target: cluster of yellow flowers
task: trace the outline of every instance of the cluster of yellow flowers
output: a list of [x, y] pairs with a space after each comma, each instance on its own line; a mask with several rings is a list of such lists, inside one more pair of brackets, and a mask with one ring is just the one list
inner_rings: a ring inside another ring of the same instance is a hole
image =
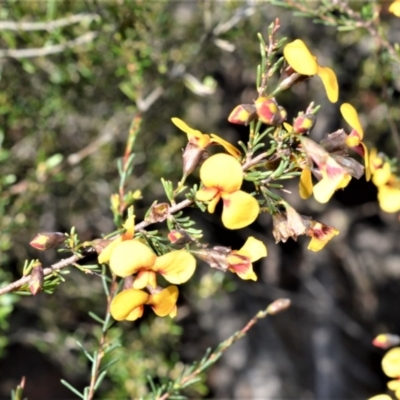
[[[379, 191], [378, 197], [382, 210], [393, 212], [400, 210], [400, 181], [393, 173], [391, 164], [374, 150], [369, 152], [363, 140], [364, 134], [357, 112], [350, 103], [341, 104], [340, 110], [344, 119], [352, 129], [348, 135], [342, 128], [328, 135], [318, 144], [307, 136], [316, 120], [311, 104], [305, 113], [300, 113], [291, 125], [285, 122], [287, 115], [285, 109], [279, 105], [274, 97], [261, 94], [254, 104], [241, 104], [232, 111], [228, 119], [232, 123], [246, 125], [254, 121], [276, 127], [273, 138], [277, 144], [286, 150], [282, 153], [290, 165], [289, 171], [300, 176], [299, 193], [303, 200], [313, 195], [320, 204], [328, 202], [336, 190], [347, 187], [353, 176], [358, 179], [365, 173], [366, 179], [372, 179]], [[270, 181], [276, 172], [276, 162], [282, 155], [269, 152], [258, 162], [252, 163], [252, 156], [245, 155], [235, 146], [214, 134], [206, 134], [189, 126], [178, 118], [172, 118], [172, 123], [187, 134], [188, 142], [183, 154], [183, 174], [181, 185], [200, 163], [200, 180], [202, 184], [195, 194], [195, 201], [205, 203], [209, 213], [214, 213], [218, 202], [222, 200], [222, 224], [229, 229], [241, 229], [253, 223], [261, 212], [271, 212], [273, 221], [273, 234], [277, 242], [304, 235], [312, 237], [308, 247], [311, 251], [319, 251], [339, 232], [334, 228], [297, 213], [286, 201], [270, 192], [263, 191], [268, 185], [269, 180], [255, 177], [254, 181], [257, 195], [264, 194], [264, 200], [257, 200], [254, 196], [241, 189], [246, 174], [273, 170]], [[240, 250], [217, 246], [210, 248], [203, 245], [201, 249], [191, 250], [188, 245], [185, 249], [171, 251], [159, 256], [144, 242], [134, 236], [134, 216], [130, 216], [124, 224], [125, 233], [110, 243], [99, 255], [99, 263], [108, 263], [113, 274], [124, 279], [124, 289], [113, 298], [110, 310], [114, 319], [132, 321], [142, 316], [144, 305], [149, 305], [158, 316], [175, 316], [177, 311], [176, 304], [179, 292], [177, 286], [188, 281], [195, 272], [196, 262], [194, 255], [208, 263], [211, 267], [236, 273], [242, 279], [258, 280], [251, 263], [267, 255], [265, 244], [251, 236]], [[283, 71], [280, 82], [274, 94], [291, 87], [296, 83], [315, 75], [321, 78], [329, 100], [334, 103], [338, 101], [339, 91], [337, 79], [333, 69], [319, 65], [316, 58], [301, 40], [295, 40], [284, 47], [283, 51], [287, 66]], [[212, 145], [221, 145], [228, 154], [220, 153], [210, 156], [206, 149]], [[171, 231], [168, 237], [175, 245], [183, 236], [178, 231]], [[349, 149], [364, 158], [364, 167], [348, 155]], [[157, 279], [161, 275], [170, 285], [165, 288], [158, 286]], [[314, 184], [312, 180], [313, 176], [319, 181]]]

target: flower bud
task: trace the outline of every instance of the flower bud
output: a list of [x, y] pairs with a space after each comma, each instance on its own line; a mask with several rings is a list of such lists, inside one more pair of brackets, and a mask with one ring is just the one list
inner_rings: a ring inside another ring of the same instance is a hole
[[290, 307], [291, 303], [291, 300], [286, 298], [282, 298], [276, 300], [268, 306], [267, 311], [269, 315], [274, 315], [279, 313], [285, 310]]
[[182, 230], [173, 230], [168, 233], [168, 238], [172, 244], [179, 245], [185, 245], [191, 242], [192, 240], [191, 238], [186, 231]]
[[396, 346], [400, 344], [400, 336], [393, 334], [380, 334], [374, 338], [372, 342], [373, 345], [380, 348], [385, 349]]
[[294, 120], [293, 127], [294, 132], [298, 133], [299, 134], [303, 134], [308, 132], [314, 127], [316, 120], [316, 118], [314, 114], [304, 114], [299, 116]]
[[282, 123], [286, 117], [286, 110], [282, 107], [278, 106], [278, 105], [274, 98], [259, 97], [255, 102], [255, 105], [259, 119], [262, 122], [268, 125], [278, 125]]
[[247, 125], [255, 119], [257, 115], [255, 106], [251, 104], [242, 104], [237, 106], [236, 106], [229, 116], [228, 119], [229, 122], [240, 125]]
[[41, 264], [38, 262], [34, 266], [30, 275], [29, 282], [29, 289], [32, 295], [35, 295], [41, 291], [43, 286], [44, 278], [43, 268]]
[[34, 238], [29, 244], [33, 247], [39, 250], [47, 250], [52, 248], [57, 247], [62, 244], [65, 240], [66, 239], [66, 235], [62, 233], [58, 232], [46, 232], [44, 233], [38, 233]]

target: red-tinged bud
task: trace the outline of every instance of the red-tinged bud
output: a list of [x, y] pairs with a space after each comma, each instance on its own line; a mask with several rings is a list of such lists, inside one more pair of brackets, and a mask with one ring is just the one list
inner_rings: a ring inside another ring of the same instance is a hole
[[268, 125], [278, 125], [282, 123], [286, 117], [286, 112], [283, 108], [278, 106], [277, 102], [272, 98], [260, 97], [255, 101], [255, 105], [258, 117], [260, 121]]
[[183, 172], [184, 176], [189, 176], [193, 172], [196, 167], [204, 161], [204, 159], [208, 157], [208, 152], [202, 148], [197, 145], [198, 144], [189, 141], [183, 153]]
[[289, 308], [291, 304], [291, 300], [290, 299], [282, 298], [283, 299], [278, 299], [276, 300], [268, 306], [267, 311], [268, 314], [270, 315], [274, 315], [286, 310], [287, 309]]
[[294, 120], [293, 127], [294, 132], [298, 133], [299, 134], [303, 134], [308, 132], [314, 127], [316, 120], [316, 118], [314, 114], [304, 114], [299, 116]]
[[197, 251], [193, 251], [192, 253], [210, 265], [211, 268], [214, 268], [225, 272], [228, 268], [229, 265], [227, 259], [232, 250], [230, 248], [221, 246], [216, 246], [211, 249], [206, 249]]
[[155, 202], [152, 206], [149, 214], [146, 219], [147, 221], [154, 222], [161, 222], [165, 220], [168, 217], [169, 213], [169, 204], [167, 203], [162, 203], [158, 204]]
[[173, 230], [168, 233], [168, 238], [172, 244], [179, 245], [183, 246], [191, 242], [192, 240], [191, 238], [186, 231], [182, 230]]
[[43, 286], [44, 278], [43, 268], [41, 264], [37, 263], [33, 268], [29, 279], [29, 289], [32, 295], [35, 295], [41, 291]]
[[230, 114], [228, 118], [228, 121], [235, 124], [243, 125], [247, 125], [255, 119], [257, 115], [255, 106], [251, 104], [242, 104], [237, 106], [236, 106], [232, 112]]
[[63, 243], [65, 242], [66, 236], [65, 234], [58, 232], [46, 232], [44, 233], [38, 233], [34, 238], [29, 244], [33, 247], [39, 250], [46, 250], [57, 247]]
[[397, 346], [400, 342], [400, 336], [393, 334], [379, 334], [378, 336], [373, 339], [372, 344], [377, 347], [384, 349], [387, 349], [391, 347]]

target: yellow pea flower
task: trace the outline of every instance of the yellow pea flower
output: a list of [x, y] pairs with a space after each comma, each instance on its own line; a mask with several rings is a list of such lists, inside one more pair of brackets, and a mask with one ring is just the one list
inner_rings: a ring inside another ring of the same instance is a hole
[[[341, 166], [324, 148], [310, 139], [305, 137], [301, 137], [300, 140], [305, 152], [314, 162], [318, 166], [321, 177], [321, 179], [313, 188], [313, 193], [316, 200], [321, 203], [327, 203], [336, 190], [347, 186], [351, 179], [351, 176], [346, 169]], [[305, 197], [310, 192], [311, 178], [311, 174], [304, 168], [300, 181], [300, 194]]]
[[172, 317], [176, 316], [176, 303], [178, 298], [179, 292], [176, 286], [171, 285], [157, 293], [151, 294], [145, 292], [134, 288], [125, 290], [117, 294], [111, 302], [110, 310], [111, 314], [115, 320], [120, 321], [124, 320], [133, 321], [139, 318], [143, 315], [143, 309], [146, 304], [151, 306], [156, 315], [163, 317], [168, 315]]
[[308, 249], [315, 252], [322, 250], [329, 241], [335, 236], [339, 234], [338, 230], [332, 227], [317, 221], [311, 220], [306, 235], [311, 237], [311, 241], [309, 242]]
[[221, 198], [223, 201], [222, 221], [225, 227], [229, 229], [239, 229], [249, 225], [254, 222], [259, 213], [259, 205], [256, 199], [249, 194], [240, 190], [243, 180], [243, 172], [240, 163], [232, 156], [225, 154], [216, 154], [207, 159], [203, 164], [200, 170], [200, 179], [205, 187], [197, 191], [196, 196], [196, 200], [208, 202], [208, 212], [212, 214], [215, 210], [215, 207]]
[[390, 213], [394, 213], [400, 211], [400, 180], [392, 174], [391, 179], [388, 184], [384, 185], [378, 187], [378, 199], [380, 207], [383, 211]]
[[186, 282], [193, 274], [195, 270], [196, 264], [195, 258], [189, 253], [184, 250], [179, 250], [170, 252], [158, 257], [154, 254], [152, 250], [138, 240], [133, 239], [119, 243], [112, 252], [110, 258], [110, 268], [115, 275], [122, 277], [126, 277], [134, 274], [138, 274], [133, 286], [136, 290], [149, 286], [156, 287], [155, 273], [159, 273], [169, 282], [175, 284], [180, 284]]
[[111, 255], [116, 246], [123, 241], [131, 239], [134, 237], [135, 219], [134, 215], [128, 217], [123, 226], [126, 231], [122, 235], [115, 239], [109, 244], [104, 249], [98, 256], [98, 262], [102, 264], [103, 263], [108, 263]]
[[263, 257], [267, 257], [267, 250], [265, 246], [262, 242], [258, 240], [253, 237], [249, 237], [243, 246], [240, 250], [233, 250], [229, 253], [227, 257], [228, 269], [232, 272], [237, 274], [241, 279], [246, 280], [251, 280], [256, 281], [257, 277], [253, 270], [252, 263], [258, 260]]
[[392, 213], [400, 211], [400, 179], [392, 173], [390, 164], [377, 154], [377, 150], [375, 148], [371, 150], [370, 157], [370, 167], [372, 175], [372, 181], [378, 189], [378, 199], [380, 207], [384, 212]]
[[388, 10], [397, 17], [400, 17], [400, 0], [395, 0], [395, 1], [391, 3]]
[[348, 136], [346, 140], [346, 144], [364, 158], [365, 168], [365, 172], [366, 180], [369, 181], [371, 177], [370, 163], [370, 159], [366, 145], [362, 142], [364, 135], [363, 129], [360, 122], [357, 111], [355, 109], [351, 104], [347, 103], [343, 103], [340, 108], [341, 113], [346, 122], [351, 126], [352, 130]]
[[387, 376], [391, 378], [395, 378], [400, 377], [400, 347], [394, 347], [385, 354], [382, 360], [382, 367], [383, 371]]
[[302, 75], [310, 76], [317, 75], [321, 78], [327, 94], [328, 99], [333, 103], [336, 103], [338, 99], [339, 90], [336, 76], [333, 70], [327, 67], [323, 67], [318, 64], [316, 58], [309, 50], [303, 41], [299, 39], [297, 39], [286, 45], [283, 50], [284, 56], [288, 64], [292, 67], [294, 71]]

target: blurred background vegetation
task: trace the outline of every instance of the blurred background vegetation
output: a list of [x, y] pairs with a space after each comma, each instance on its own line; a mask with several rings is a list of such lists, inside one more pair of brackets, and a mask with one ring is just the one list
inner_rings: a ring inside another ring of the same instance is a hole
[[[398, 64], [392, 63], [364, 29], [341, 32], [262, 1], [95, 1], [7, 1], [0, 5], [0, 281], [2, 285], [19, 277], [25, 259], [39, 258], [45, 267], [63, 257], [50, 250], [41, 254], [27, 245], [37, 232], [55, 231], [68, 232], [74, 225], [82, 241], [93, 239], [114, 230], [109, 198], [118, 188], [117, 158], [121, 157], [131, 120], [139, 110], [143, 112], [143, 124], [135, 149], [134, 171], [127, 188], [144, 192], [135, 212], [139, 220], [153, 200], [164, 200], [160, 177], [179, 181], [181, 169], [181, 151], [187, 139], [169, 120], [175, 115], [202, 132], [213, 132], [231, 141], [246, 140], [247, 129], [230, 125], [225, 119], [236, 104], [252, 102], [257, 96], [255, 78], [259, 55], [258, 31], [266, 37], [268, 25], [277, 17], [281, 18], [281, 36], [303, 39], [322, 64], [333, 68], [339, 77], [340, 102], [351, 102], [359, 111], [366, 134], [366, 141], [393, 156], [400, 155], [387, 119], [390, 110], [395, 122], [400, 120]], [[378, 332], [400, 332], [400, 273], [399, 222], [396, 216], [382, 213], [376, 203], [376, 188], [362, 179], [341, 193], [327, 206], [299, 200], [295, 182], [289, 184], [288, 201], [300, 212], [337, 227], [342, 233], [320, 254], [309, 254], [305, 241], [274, 245], [270, 216], [263, 215], [254, 226], [229, 234], [210, 215], [190, 212], [204, 230], [206, 242], [240, 248], [247, 236], [254, 234], [267, 244], [269, 256], [255, 267], [260, 281], [247, 283], [200, 264], [194, 278], [184, 287], [178, 316], [174, 321], [146, 315], [140, 322], [119, 324], [111, 333], [121, 342], [120, 362], [113, 366], [98, 395], [102, 398], [135, 398], [148, 392], [147, 374], [158, 380], [177, 377], [184, 363], [191, 363], [242, 326], [253, 314], [277, 297], [291, 297], [294, 306], [284, 314], [259, 323], [246, 338], [230, 349], [205, 380], [187, 391], [189, 397], [228, 398], [363, 398], [384, 391], [385, 379], [380, 371], [381, 351], [373, 348], [370, 341]], [[0, 297], [0, 398], [6, 398], [23, 376], [27, 376], [26, 395], [29, 399], [72, 398], [71, 393], [59, 383], [62, 377], [79, 387], [87, 384], [91, 372], [76, 343], [76, 338], [95, 350], [99, 327], [86, 314], [90, 310], [104, 314], [105, 301], [100, 278], [72, 270], [53, 295], [22, 297], [10, 293]], [[337, 105], [329, 104], [319, 81], [313, 80], [283, 94], [277, 101], [288, 110], [290, 120], [313, 100], [322, 105], [312, 137], [318, 139], [344, 125]], [[382, 3], [382, 26], [391, 41], [400, 41], [400, 20], [387, 14], [387, 4]], [[358, 10], [363, 2], [350, 3]]]

